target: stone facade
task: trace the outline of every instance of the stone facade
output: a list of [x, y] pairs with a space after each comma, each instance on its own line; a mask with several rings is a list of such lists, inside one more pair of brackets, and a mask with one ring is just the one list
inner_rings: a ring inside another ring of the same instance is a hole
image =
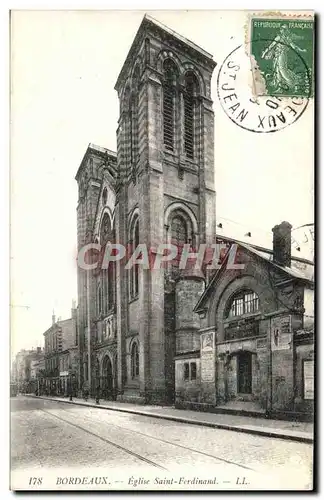
[[[160, 243], [172, 242], [175, 220], [184, 224], [184, 242], [193, 246], [213, 242], [215, 237], [214, 144], [214, 119], [210, 90], [210, 82], [215, 65], [211, 55], [145, 15], [116, 84], [120, 105], [117, 135], [117, 157], [110, 151], [90, 144], [76, 177], [79, 187], [78, 218], [78, 246], [101, 240], [104, 211], [108, 214], [112, 238], [127, 248], [134, 246], [134, 242], [143, 243], [153, 252]], [[188, 351], [199, 342], [198, 323], [192, 312], [189, 318], [187, 311], [192, 310], [203, 290], [204, 281], [202, 276], [175, 276], [172, 268], [128, 270], [125, 260], [117, 262], [114, 273], [108, 275], [114, 280], [114, 293], [113, 308], [105, 308], [104, 316], [98, 317], [98, 304], [101, 300], [96, 291], [106, 279], [103, 270], [86, 273], [79, 269], [80, 355], [83, 365], [80, 371], [81, 386], [86, 381], [94, 392], [99, 385], [117, 399], [157, 402], [173, 402], [175, 377], [174, 358], [178, 349]], [[167, 64], [173, 67], [171, 117], [166, 108]], [[108, 336], [102, 336], [103, 324], [109, 320], [113, 325]], [[163, 121], [169, 120], [173, 123], [171, 132]], [[109, 296], [104, 292], [102, 300], [106, 305]], [[189, 95], [189, 79], [195, 92]], [[168, 131], [172, 136], [172, 143], [165, 138]]]
[[[160, 243], [174, 243], [180, 248], [186, 243], [192, 250], [202, 244], [212, 245], [216, 242], [214, 171], [214, 116], [210, 91], [212, 74], [216, 64], [208, 53], [145, 15], [116, 83], [120, 109], [117, 131], [117, 153], [90, 143], [76, 175], [79, 189], [77, 224], [79, 256], [89, 243], [99, 246], [87, 260], [94, 268], [78, 267], [78, 310], [77, 321], [79, 360], [79, 386], [105, 398], [146, 403], [171, 403], [203, 409], [234, 402], [251, 403], [264, 412], [302, 409], [301, 388], [296, 387], [306, 372], [308, 398], [311, 394], [310, 369], [311, 342], [295, 340], [295, 332], [304, 330], [304, 294], [313, 286], [309, 279], [291, 269], [291, 226], [286, 222], [274, 228], [274, 247], [262, 253], [247, 245], [239, 245], [239, 259], [245, 270], [221, 268], [217, 273], [188, 267], [181, 271], [176, 261], [152, 270], [152, 263], [159, 257], [157, 250]], [[105, 268], [103, 256], [110, 243], [117, 243], [125, 248], [125, 256]], [[128, 260], [140, 243], [146, 247], [151, 266], [127, 266]], [[227, 238], [228, 249], [235, 242]], [[225, 250], [222, 255], [224, 263], [228, 255]], [[240, 307], [251, 308], [241, 314]]]
[[[290, 266], [278, 266], [274, 257], [271, 262], [251, 247], [244, 245], [238, 247], [236, 263], [242, 265], [243, 269], [228, 269], [226, 259], [204, 293], [195, 309], [200, 316], [201, 326], [201, 336], [208, 332], [213, 332], [212, 350], [208, 362], [215, 369], [215, 376], [211, 383], [200, 381], [200, 393], [199, 404], [203, 407], [212, 405], [230, 408], [254, 409], [266, 413], [274, 413], [307, 412], [312, 407], [311, 392], [312, 383], [311, 362], [306, 365], [308, 380], [308, 400], [304, 399], [303, 362], [313, 360], [314, 344], [312, 329], [305, 333], [305, 298], [309, 293], [313, 294], [313, 282], [293, 271]], [[201, 349], [201, 365], [203, 366], [203, 349]], [[314, 308], [307, 317], [314, 316]], [[288, 245], [292, 243], [288, 234], [287, 241]], [[191, 406], [191, 402], [187, 399], [187, 406]]]
[[44, 351], [39, 347], [36, 349], [26, 350], [24, 349], [18, 352], [14, 361], [13, 366], [12, 378], [12, 382], [17, 383], [19, 391], [24, 392], [32, 392], [35, 388], [35, 381], [38, 377], [40, 372], [44, 367]]
[[52, 324], [50, 328], [43, 333], [45, 346], [44, 353], [45, 363], [41, 391], [58, 394], [67, 394], [67, 378], [71, 384], [73, 379], [74, 392], [77, 392], [79, 369], [78, 336], [77, 331], [77, 310], [74, 305], [71, 311], [71, 318], [64, 320], [56, 319], [54, 313], [52, 317]]

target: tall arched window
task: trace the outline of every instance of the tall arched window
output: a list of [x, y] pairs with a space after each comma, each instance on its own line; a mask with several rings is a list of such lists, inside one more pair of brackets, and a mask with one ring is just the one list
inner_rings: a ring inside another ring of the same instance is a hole
[[257, 294], [251, 290], [241, 290], [235, 294], [227, 310], [227, 316], [230, 318], [241, 316], [245, 314], [250, 314], [254, 313], [258, 311], [260, 306], [259, 299]]
[[[115, 262], [110, 262], [107, 271], [108, 277], [107, 275], [108, 286], [107, 295], [107, 299], [108, 311], [109, 311], [113, 308], [115, 303], [116, 289], [116, 262], [114, 261]], [[112, 232], [112, 241], [115, 241], [115, 233], [113, 229]]]
[[140, 80], [140, 76], [139, 65], [134, 70], [132, 81], [132, 86], [131, 95], [129, 103], [129, 138], [130, 154], [131, 174], [134, 175], [135, 165], [137, 161], [138, 157], [139, 150], [138, 146], [139, 142], [139, 96]]
[[173, 259], [172, 263], [173, 267], [178, 267], [181, 257], [184, 245], [190, 243], [191, 243], [191, 234], [192, 228], [188, 226], [188, 222], [181, 212], [176, 212], [172, 218], [170, 230], [171, 230], [171, 243], [177, 247], [177, 258]]
[[101, 283], [98, 283], [97, 290], [97, 309], [98, 317], [103, 312], [102, 305], [102, 292]]
[[198, 81], [196, 77], [192, 72], [187, 72], [185, 79], [184, 106], [184, 145], [185, 153], [188, 158], [192, 159], [194, 158], [195, 142], [195, 97], [198, 91]]
[[186, 243], [188, 243], [188, 239], [187, 228], [186, 222], [183, 217], [182, 217], [178, 215], [172, 219], [171, 230], [171, 239], [173, 244], [178, 245], [182, 245], [182, 246]]
[[130, 146], [130, 161], [132, 169], [137, 160], [138, 154], [138, 96], [136, 92], [132, 97], [130, 102], [129, 121], [130, 122], [129, 126], [130, 136], [129, 140]]
[[[134, 264], [129, 270], [129, 293], [131, 299], [137, 296], [139, 292], [139, 268], [138, 264]], [[137, 214], [133, 219], [131, 224], [130, 231], [130, 243], [131, 253], [133, 253], [139, 244], [139, 222]]]
[[139, 354], [138, 345], [136, 341], [134, 342], [133, 343], [131, 349], [131, 378], [133, 379], [139, 376]]
[[[100, 277], [99, 275], [98, 282], [100, 285], [100, 295], [98, 292], [98, 314], [106, 314], [112, 309], [114, 305], [115, 295], [115, 263], [110, 261], [107, 268], [101, 270]], [[102, 221], [100, 235], [100, 243], [102, 247], [102, 253], [104, 256], [105, 246], [106, 244], [113, 241], [113, 235], [114, 235], [109, 215], [106, 212]]]
[[176, 102], [175, 104], [176, 95], [177, 69], [175, 65], [172, 60], [167, 59], [164, 63], [163, 66], [164, 79], [163, 84], [163, 140], [165, 148], [170, 151], [174, 151], [175, 133], [175, 116]]

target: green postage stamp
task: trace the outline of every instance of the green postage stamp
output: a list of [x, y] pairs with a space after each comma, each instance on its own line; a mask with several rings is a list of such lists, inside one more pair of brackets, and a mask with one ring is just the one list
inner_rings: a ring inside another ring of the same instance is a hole
[[255, 87], [256, 95], [284, 96], [289, 97], [296, 96], [308, 98], [312, 97], [314, 92], [313, 85], [314, 79], [313, 75], [314, 57], [314, 17], [310, 16], [304, 19], [289, 17], [283, 18], [272, 16], [256, 17], [250, 17], [250, 54], [253, 59], [253, 79], [259, 83]]

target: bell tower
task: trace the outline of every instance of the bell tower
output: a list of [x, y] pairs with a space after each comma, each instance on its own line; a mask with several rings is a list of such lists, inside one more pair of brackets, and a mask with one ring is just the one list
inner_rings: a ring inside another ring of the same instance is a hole
[[[211, 77], [216, 64], [209, 53], [146, 15], [139, 28], [116, 83], [120, 106], [117, 134], [116, 233], [117, 242], [133, 249], [139, 244], [145, 244], [149, 251], [154, 251], [160, 243], [174, 242], [178, 247], [188, 242], [193, 248], [202, 243], [213, 243], [215, 239], [214, 142], [214, 118], [211, 96]], [[187, 273], [185, 278], [171, 266], [167, 269], [148, 269], [143, 266], [127, 268], [126, 261], [117, 262], [117, 328], [118, 350], [118, 384], [122, 399], [140, 399], [144, 402], [165, 402], [174, 390], [174, 356], [176, 352], [176, 328], [181, 328], [175, 320], [176, 279], [202, 280], [202, 276], [192, 276]], [[187, 321], [193, 314], [191, 298], [188, 303]]]

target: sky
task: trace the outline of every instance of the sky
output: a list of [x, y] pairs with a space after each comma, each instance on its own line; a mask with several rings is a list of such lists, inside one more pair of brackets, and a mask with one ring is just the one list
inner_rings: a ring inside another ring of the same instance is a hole
[[[116, 151], [116, 132], [119, 109], [117, 94], [113, 88], [145, 11], [14, 11], [12, 15], [11, 38], [11, 308], [11, 353], [43, 344], [43, 333], [51, 324], [52, 311], [63, 319], [70, 317], [72, 300], [77, 298], [76, 253], [76, 224], [77, 184], [74, 178], [88, 144], [93, 143]], [[312, 101], [302, 117], [291, 126], [272, 134], [256, 134], [236, 126], [224, 113], [217, 96], [217, 73], [222, 62], [231, 51], [243, 42], [247, 19], [246, 13], [234, 11], [146, 11], [150, 15], [211, 53], [217, 63], [212, 84], [215, 118], [215, 177], [217, 222], [230, 223], [237, 238], [249, 231], [256, 237], [255, 244], [271, 239], [271, 227], [287, 219], [295, 228], [313, 222], [313, 105]]]

